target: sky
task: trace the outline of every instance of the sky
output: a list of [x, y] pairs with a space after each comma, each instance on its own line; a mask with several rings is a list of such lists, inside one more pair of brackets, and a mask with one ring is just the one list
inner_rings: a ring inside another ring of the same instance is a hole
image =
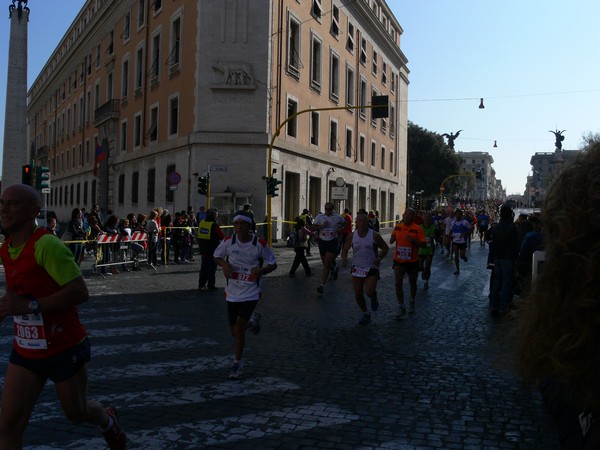
[[[470, 0], [388, 0], [388, 4], [402, 27], [401, 49], [409, 61], [408, 120], [428, 130], [442, 134], [463, 130], [455, 142], [455, 149], [461, 152], [488, 151], [494, 159], [493, 168], [508, 194], [523, 194], [527, 176], [531, 173], [530, 158], [536, 152], [554, 152], [555, 137], [550, 131], [564, 131], [563, 150], [581, 149], [583, 135], [600, 132], [600, 60], [597, 56], [600, 30], [596, 24], [600, 9], [599, 0], [546, 0], [539, 2], [516, 0], [489, 2]], [[31, 11], [29, 27], [28, 86], [32, 83], [85, 2], [81, 0], [28, 0]], [[3, 140], [9, 31], [8, 8], [12, 1], [0, 0], [5, 15], [0, 14], [0, 144]], [[479, 109], [480, 98], [484, 99], [485, 109]]]

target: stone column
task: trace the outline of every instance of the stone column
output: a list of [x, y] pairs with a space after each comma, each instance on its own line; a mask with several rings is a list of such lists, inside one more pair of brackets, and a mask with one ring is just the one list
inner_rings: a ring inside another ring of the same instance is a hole
[[21, 166], [30, 162], [31, 156], [28, 151], [27, 138], [27, 57], [28, 27], [29, 9], [26, 1], [13, 0], [12, 4], [9, 8], [10, 16], [10, 31], [6, 102], [3, 153], [2, 158], [3, 163], [2, 172], [2, 190], [11, 185], [21, 183]]

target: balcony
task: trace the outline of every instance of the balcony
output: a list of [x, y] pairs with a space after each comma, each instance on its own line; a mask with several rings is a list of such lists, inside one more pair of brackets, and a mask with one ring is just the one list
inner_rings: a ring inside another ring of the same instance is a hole
[[104, 123], [111, 120], [118, 120], [120, 116], [120, 100], [116, 99], [113, 99], [104, 104], [94, 111], [94, 126], [98, 127]]

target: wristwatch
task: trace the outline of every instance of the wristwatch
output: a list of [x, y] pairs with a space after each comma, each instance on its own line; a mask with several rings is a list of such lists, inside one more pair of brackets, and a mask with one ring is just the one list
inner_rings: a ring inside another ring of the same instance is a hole
[[28, 306], [31, 314], [38, 314], [40, 309], [40, 306], [38, 301], [34, 299], [31, 299]]

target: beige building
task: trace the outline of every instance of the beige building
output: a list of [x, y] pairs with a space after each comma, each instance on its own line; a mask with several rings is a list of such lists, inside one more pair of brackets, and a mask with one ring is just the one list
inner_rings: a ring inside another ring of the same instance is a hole
[[[71, 209], [98, 204], [120, 216], [161, 206], [173, 211], [204, 205], [207, 199], [197, 192], [197, 178], [210, 170], [210, 205], [218, 207], [225, 222], [246, 201], [260, 220], [267, 212], [266, 177], [270, 162], [276, 177], [284, 182], [272, 203], [272, 216], [290, 220], [305, 207], [316, 214], [326, 199], [335, 197], [340, 208], [379, 210], [382, 221], [393, 219], [404, 205], [406, 182], [407, 93], [408, 81], [407, 59], [400, 50], [401, 27], [384, 0], [358, 0], [352, 3], [333, 0], [222, 0], [218, 1], [148, 0], [88, 0], [30, 89], [28, 101], [29, 136], [35, 159], [52, 170], [52, 185], [47, 204], [58, 213], [60, 220], [68, 220]], [[389, 118], [373, 120], [371, 110], [352, 107], [370, 105], [372, 95], [389, 95]], [[106, 151], [95, 172], [96, 148]], [[288, 117], [307, 109], [280, 128]]]

